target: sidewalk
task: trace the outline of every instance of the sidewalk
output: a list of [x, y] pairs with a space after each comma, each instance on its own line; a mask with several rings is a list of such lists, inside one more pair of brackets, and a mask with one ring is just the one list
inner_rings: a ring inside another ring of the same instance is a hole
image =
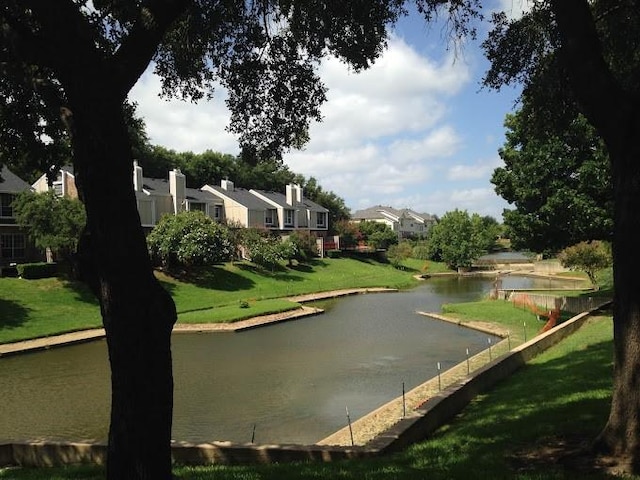
[[0, 357], [43, 350], [60, 346], [81, 343], [99, 339], [106, 337], [104, 329], [91, 329], [63, 334], [54, 336], [16, 342], [5, 344], [0, 344]]

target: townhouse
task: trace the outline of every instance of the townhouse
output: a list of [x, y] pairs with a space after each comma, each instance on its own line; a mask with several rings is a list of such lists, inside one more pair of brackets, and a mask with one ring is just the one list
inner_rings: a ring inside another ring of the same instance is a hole
[[399, 239], [425, 236], [431, 227], [437, 223], [437, 219], [434, 215], [418, 213], [407, 208], [399, 210], [388, 206], [377, 205], [366, 209], [356, 211], [352, 216], [351, 221], [357, 223], [364, 221], [373, 221], [382, 223], [387, 225], [397, 234]]
[[[230, 180], [222, 180], [219, 185], [205, 185], [198, 189], [187, 188], [185, 175], [178, 169], [171, 170], [166, 179], [144, 177], [142, 166], [134, 161], [133, 170], [133, 185], [142, 226], [148, 231], [155, 226], [163, 215], [168, 214], [174, 215], [184, 211], [201, 211], [213, 220], [247, 228], [258, 228], [268, 230], [285, 235], [296, 230], [306, 230], [318, 237], [326, 236], [329, 210], [304, 197], [302, 186], [295, 184], [286, 185], [285, 193], [239, 188]], [[34, 183], [33, 188], [41, 192], [53, 187], [57, 194], [77, 198], [73, 168], [67, 165], [61, 169], [50, 187], [45, 174]]]
[[12, 172], [4, 165], [0, 171], [0, 269], [7, 267], [13, 264], [22, 263], [39, 259], [38, 252], [29, 240], [26, 230], [17, 224], [14, 214], [14, 210], [12, 204], [17, 195], [22, 192], [31, 190], [31, 186]]

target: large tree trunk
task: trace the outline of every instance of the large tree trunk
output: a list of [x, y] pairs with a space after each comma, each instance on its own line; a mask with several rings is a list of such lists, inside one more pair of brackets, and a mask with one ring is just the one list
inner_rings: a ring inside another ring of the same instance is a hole
[[[621, 470], [631, 473], [640, 473], [640, 266], [640, 249], [638, 243], [638, 233], [640, 229], [640, 147], [637, 141], [640, 136], [640, 119], [637, 113], [628, 117], [625, 128], [620, 130], [616, 138], [611, 138], [608, 144], [612, 161], [612, 175], [615, 192], [615, 226], [613, 247], [614, 261], [614, 373], [612, 405], [608, 421], [597, 442], [597, 446], [603, 453], [613, 456]], [[634, 111], [640, 113], [640, 104], [635, 103]]]
[[584, 113], [605, 141], [610, 155], [614, 193], [614, 230], [613, 245], [615, 294], [613, 314], [614, 346], [613, 396], [609, 419], [595, 443], [597, 451], [613, 457], [620, 470], [630, 473], [640, 473], [640, 251], [638, 243], [640, 227], [640, 108], [640, 99], [636, 93], [627, 89], [611, 72], [605, 60], [589, 4], [587, 0], [551, 0], [562, 41], [562, 59], [568, 73], [571, 86]]
[[110, 98], [103, 90], [90, 98], [70, 95], [70, 110], [66, 111], [72, 131], [76, 181], [87, 212], [87, 227], [79, 247], [81, 275], [98, 297], [106, 333], [111, 370], [112, 398], [107, 467], [107, 476], [109, 480], [144, 479], [162, 480], [171, 478], [171, 455], [170, 450], [173, 396], [172, 366], [170, 344], [171, 331], [176, 318], [175, 306], [171, 298], [154, 277], [136, 205], [132, 182], [132, 161], [129, 141], [121, 110], [121, 102]]

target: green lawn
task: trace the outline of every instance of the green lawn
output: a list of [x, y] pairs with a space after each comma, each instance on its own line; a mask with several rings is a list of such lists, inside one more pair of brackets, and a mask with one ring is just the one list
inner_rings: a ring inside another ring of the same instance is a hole
[[[413, 266], [418, 263], [423, 267], [424, 261], [409, 262], [403, 271], [371, 258], [355, 258], [319, 259], [306, 264], [282, 267], [274, 271], [262, 270], [247, 262], [229, 264], [198, 270], [187, 278], [177, 279], [161, 273], [156, 273], [162, 284], [171, 294], [177, 306], [178, 322], [195, 323], [232, 322], [258, 315], [296, 308], [297, 304], [286, 301], [288, 296], [347, 288], [376, 287], [409, 288], [418, 282], [412, 276], [419, 272]], [[59, 279], [26, 280], [15, 278], [0, 278], [0, 343], [5, 343], [101, 326], [98, 304], [87, 288], [81, 283]], [[442, 266], [431, 262], [430, 269], [443, 270]], [[241, 303], [247, 302], [250, 308], [241, 308]]]

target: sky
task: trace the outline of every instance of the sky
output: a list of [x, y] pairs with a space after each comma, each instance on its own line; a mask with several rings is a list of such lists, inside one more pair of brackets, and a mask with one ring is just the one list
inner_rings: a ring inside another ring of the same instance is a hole
[[[322, 108], [323, 122], [310, 125], [310, 140], [303, 150], [286, 152], [284, 161], [294, 173], [315, 178], [325, 191], [331, 191], [343, 199], [351, 212], [377, 205], [383, 205], [441, 216], [456, 209], [491, 216], [501, 222], [503, 209], [511, 207], [496, 194], [490, 180], [494, 170], [503, 165], [498, 153], [505, 140], [504, 118], [506, 114], [514, 111], [520, 91], [519, 87], [506, 87], [498, 91], [481, 88], [481, 81], [489, 65], [479, 45], [486, 35], [488, 26], [481, 27], [476, 42], [467, 41], [459, 50], [448, 44], [440, 25], [427, 25], [424, 20], [413, 15], [401, 20], [392, 31], [387, 50], [369, 69], [357, 74], [334, 58], [324, 59], [319, 68], [320, 77], [328, 88], [327, 101]], [[178, 100], [165, 100], [159, 97], [160, 83], [149, 68], [131, 91], [130, 99], [138, 104], [138, 114], [144, 119], [150, 143], [178, 151], [239, 153], [237, 138], [225, 131], [229, 118], [223, 89], [213, 100], [195, 104]], [[495, 0], [489, 7], [503, 10], [517, 18], [523, 7], [521, 0]]]

